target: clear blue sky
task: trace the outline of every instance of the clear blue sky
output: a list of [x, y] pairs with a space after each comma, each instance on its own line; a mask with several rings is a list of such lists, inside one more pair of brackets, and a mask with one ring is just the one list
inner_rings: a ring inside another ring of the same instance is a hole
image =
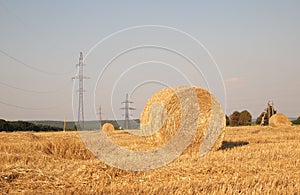
[[[71, 77], [75, 75], [75, 65], [78, 61], [79, 52], [82, 51], [86, 54], [97, 42], [114, 32], [133, 26], [150, 24], [170, 26], [188, 33], [200, 41], [210, 52], [216, 62], [223, 76], [226, 88], [227, 101], [223, 103], [223, 97], [217, 94], [226, 110], [227, 115], [236, 110], [248, 109], [255, 118], [262, 112], [268, 100], [273, 100], [278, 111], [290, 117], [300, 116], [300, 75], [300, 1], [195, 1], [86, 1], [64, 0], [47, 1], [29, 0], [25, 1], [13, 0], [0, 0], [0, 23], [1, 27], [0, 46], [0, 62], [1, 66], [0, 77], [0, 117], [9, 120], [40, 120], [44, 119], [61, 120], [66, 116], [68, 120], [73, 120], [72, 103], [73, 82]], [[181, 44], [184, 51], [188, 50], [188, 54], [201, 58], [205, 52], [198, 53], [184, 38], [164, 40], [165, 35], [146, 32], [143, 36], [134, 32], [117, 37], [96, 49], [86, 58], [86, 74], [92, 78], [86, 81], [86, 119], [96, 119], [93, 97], [95, 91], [96, 107], [102, 104], [103, 118], [113, 118], [112, 107], [117, 118], [122, 117], [120, 108], [126, 92], [131, 91], [144, 81], [152, 79], [171, 86], [186, 83], [182, 75], [169, 66], [153, 62], [147, 65], [138, 67], [125, 74], [121, 67], [129, 67], [140, 61], [131, 60], [132, 56], [125, 56], [107, 71], [101, 82], [95, 87], [99, 73], [110, 58], [129, 45], [134, 45], [133, 37], [150, 43], [158, 40], [174, 42], [168, 46], [176, 48]], [[163, 87], [156, 83], [148, 83], [137, 88], [131, 98], [137, 110], [133, 113], [133, 117], [138, 117], [146, 101], [154, 91]], [[164, 62], [164, 51], [144, 51], [134, 55], [145, 61], [150, 56], [157, 56], [156, 61]], [[191, 68], [183, 68], [191, 70], [185, 73], [194, 83], [204, 83], [202, 87], [207, 87], [200, 76], [198, 82]], [[177, 57], [168, 56], [166, 62], [176, 68]], [[208, 70], [205, 76], [213, 81], [214, 76], [220, 81], [213, 71]], [[115, 81], [120, 81], [113, 92], [112, 85]], [[76, 94], [74, 98], [76, 104]]]

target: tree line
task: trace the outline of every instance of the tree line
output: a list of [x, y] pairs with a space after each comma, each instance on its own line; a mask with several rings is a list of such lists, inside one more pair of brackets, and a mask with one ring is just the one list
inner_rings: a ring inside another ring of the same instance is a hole
[[252, 116], [249, 111], [245, 110], [244, 110], [240, 112], [239, 111], [235, 111], [228, 117], [226, 114], [226, 126], [242, 126], [251, 125], [252, 120]]
[[55, 127], [47, 125], [39, 125], [41, 124], [36, 125], [32, 123], [24, 121], [7, 121], [3, 119], [0, 119], [0, 131], [5, 131], [9, 132], [18, 131], [34, 131], [38, 132], [41, 131], [60, 131], [63, 129], [61, 128]]
[[[60, 127], [56, 127], [48, 125], [39, 124], [35, 124], [30, 122], [22, 121], [7, 121], [3, 119], [0, 119], [0, 131], [5, 131], [9, 132], [18, 131], [37, 131], [35, 132], [44, 131], [59, 131], [64, 130]], [[252, 115], [246, 110], [240, 111], [242, 112], [235, 111], [229, 116], [226, 115], [226, 126], [242, 126], [251, 125], [252, 123]], [[295, 125], [300, 125], [300, 115], [297, 119], [291, 122]], [[256, 124], [260, 124], [260, 123], [262, 119], [262, 115], [260, 115], [256, 120]], [[138, 122], [140, 121], [135, 121]]]
[[[249, 111], [245, 110], [241, 111], [243, 112], [235, 111], [229, 116], [226, 115], [226, 126], [244, 126], [251, 125], [252, 123], [252, 116]], [[257, 124], [261, 124], [261, 123], [264, 113], [261, 113], [260, 116], [257, 117], [255, 123]], [[300, 115], [297, 119], [292, 121], [293, 124], [296, 125], [300, 125]]]

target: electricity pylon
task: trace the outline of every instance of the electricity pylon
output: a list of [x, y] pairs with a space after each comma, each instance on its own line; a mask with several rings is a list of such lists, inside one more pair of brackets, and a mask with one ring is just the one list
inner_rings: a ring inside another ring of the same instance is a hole
[[84, 53], [80, 52], [79, 61], [80, 62], [76, 65], [78, 69], [78, 75], [72, 78], [74, 79], [78, 79], [78, 102], [79, 100], [78, 108], [78, 112], [77, 125], [78, 125], [80, 129], [84, 129], [84, 79], [88, 79], [88, 77], [85, 77], [84, 74], [84, 68], [83, 68], [85, 64], [83, 64], [83, 54]]
[[131, 110], [135, 110], [135, 108], [131, 107], [130, 108], [130, 104], [135, 103], [131, 101], [129, 101], [128, 96], [128, 94], [126, 94], [126, 100], [123, 102], [121, 103], [124, 104], [124, 107], [120, 108], [123, 109], [125, 111], [124, 116], [125, 114], [124, 127], [125, 125], [124, 129], [129, 129], [129, 118], [130, 116], [129, 111]]

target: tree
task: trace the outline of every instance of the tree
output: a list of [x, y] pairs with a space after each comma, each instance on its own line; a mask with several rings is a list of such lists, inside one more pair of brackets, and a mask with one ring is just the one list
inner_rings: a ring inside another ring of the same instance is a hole
[[3, 119], [0, 119], [0, 131], [10, 131], [11, 128], [10, 127], [9, 123]]
[[258, 116], [256, 120], [256, 124], [260, 125], [264, 117], [264, 121], [263, 125], [268, 125], [269, 124], [269, 120], [266, 112], [263, 112], [259, 115], [261, 116]]
[[246, 125], [251, 124], [252, 117], [250, 113], [246, 110], [244, 110], [240, 113], [238, 121], [238, 125]]
[[256, 122], [256, 124], [260, 124], [267, 125], [269, 124], [269, 120], [271, 117], [273, 115], [277, 113], [277, 110], [275, 110], [273, 102], [272, 103], [271, 105], [270, 100], [267, 104], [267, 107], [266, 107], [264, 112], [261, 113], [259, 117], [257, 117]]
[[256, 124], [260, 125], [263, 117], [265, 113], [263, 112], [259, 115], [261, 116], [258, 116], [256, 120]]
[[230, 119], [227, 115], [225, 116], [226, 120], [226, 126], [229, 126], [230, 124]]
[[239, 121], [240, 113], [241, 112], [235, 111], [230, 115], [229, 119], [230, 117], [230, 126], [238, 126], [239, 125]]
[[296, 120], [295, 120], [291, 122], [295, 125], [300, 125], [300, 115]]

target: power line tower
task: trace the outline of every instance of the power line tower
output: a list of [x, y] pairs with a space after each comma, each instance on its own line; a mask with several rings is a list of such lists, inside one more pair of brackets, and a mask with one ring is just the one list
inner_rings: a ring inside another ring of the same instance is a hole
[[79, 102], [78, 107], [78, 112], [77, 125], [78, 125], [80, 129], [84, 129], [84, 79], [86, 79], [89, 77], [85, 77], [84, 74], [83, 54], [84, 53], [80, 52], [79, 61], [80, 62], [76, 65], [78, 69], [78, 75], [72, 78], [74, 79], [78, 79], [78, 98]]
[[128, 94], [126, 94], [126, 100], [123, 102], [121, 103], [124, 104], [124, 107], [120, 108], [122, 109], [126, 112], [124, 113], [125, 117], [124, 124], [125, 128], [124, 126], [125, 129], [129, 129], [129, 118], [130, 116], [129, 111], [131, 110], [135, 110], [135, 108], [131, 107], [130, 108], [130, 104], [134, 103], [135, 102], [129, 101], [128, 96]]

